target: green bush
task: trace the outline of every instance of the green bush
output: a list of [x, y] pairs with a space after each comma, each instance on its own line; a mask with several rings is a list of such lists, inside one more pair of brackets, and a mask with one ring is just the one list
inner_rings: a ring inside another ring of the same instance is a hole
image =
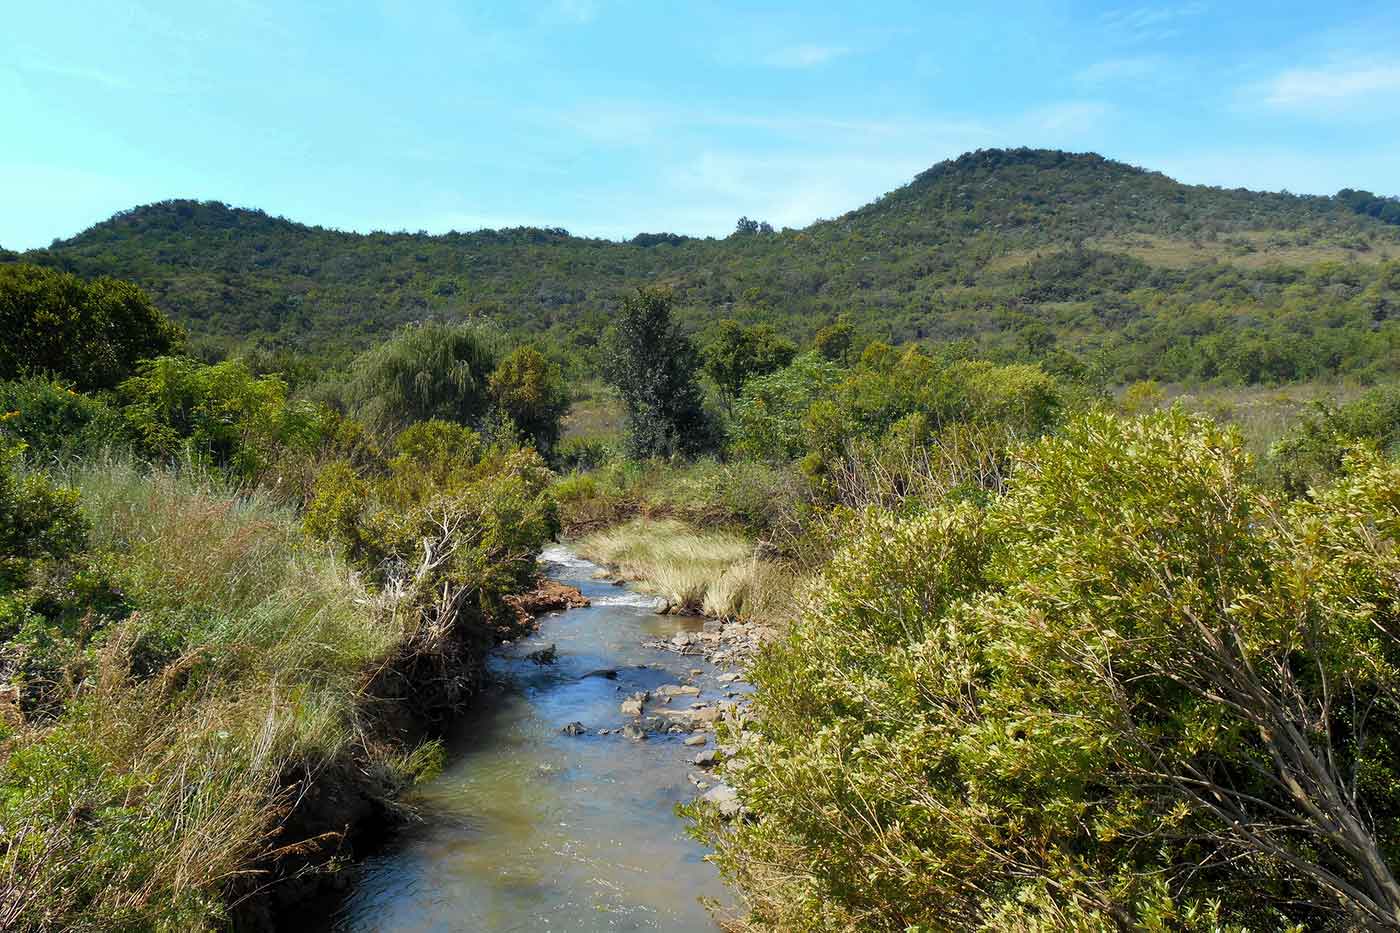
[[24, 444], [27, 457], [32, 460], [64, 462], [79, 457], [93, 457], [105, 451], [120, 452], [130, 449], [133, 440], [129, 429], [121, 414], [103, 401], [77, 392], [45, 377], [35, 376], [0, 384], [0, 438]]
[[[386, 474], [361, 480], [347, 463], [324, 469], [303, 519], [308, 534], [332, 542], [377, 585], [408, 590], [414, 603], [433, 607], [438, 616], [467, 612], [472, 622], [505, 621], [504, 597], [529, 589], [537, 573], [535, 555], [559, 530], [557, 506], [548, 489], [552, 474], [534, 449], [484, 445], [474, 431], [452, 422], [430, 421], [414, 424], [397, 437], [397, 455], [388, 462]], [[451, 606], [440, 605], [443, 592], [472, 599], [473, 609], [454, 596]]]
[[1400, 739], [1396, 583], [1400, 578], [1400, 466], [1375, 459], [1352, 459], [1342, 480], [1310, 501], [1283, 508], [1248, 482], [1251, 466], [1237, 436], [1173, 410], [1130, 422], [1096, 412], [1021, 450], [1006, 494], [984, 509], [964, 501], [905, 519], [877, 510], [831, 563], [807, 613], [754, 668], [756, 717], [729, 772], [750, 817], [728, 825], [698, 810], [699, 829], [716, 845], [722, 871], [746, 891], [757, 928], [791, 930], [1392, 928], [1400, 914], [1400, 892], [1387, 869], [1400, 855], [1400, 779], [1393, 751]]
[[331, 435], [335, 422], [327, 410], [309, 402], [288, 400], [285, 383], [276, 376], [256, 377], [240, 359], [209, 366], [187, 358], [163, 357], [143, 363], [138, 374], [122, 384], [123, 414], [144, 451], [164, 460], [183, 456], [196, 463], [215, 466], [246, 482], [258, 482], [285, 457], [304, 457], [314, 451]]
[[1340, 406], [1320, 402], [1269, 450], [1269, 465], [1287, 493], [1303, 496], [1310, 488], [1322, 485], [1340, 473], [1346, 453], [1357, 444], [1368, 444], [1393, 455], [1400, 454], [1400, 386], [1391, 385], [1370, 389], [1354, 400]]
[[491, 397], [500, 410], [534, 445], [546, 459], [553, 457], [560, 433], [562, 419], [571, 402], [559, 366], [551, 362], [533, 347], [523, 346], [515, 349], [502, 360], [488, 379]]
[[142, 360], [169, 353], [184, 343], [184, 332], [160, 313], [141, 289], [132, 283], [106, 277], [86, 281], [74, 275], [30, 265], [0, 265], [0, 331], [6, 335], [0, 346], [0, 381], [33, 375], [51, 375], [83, 391], [114, 388]]

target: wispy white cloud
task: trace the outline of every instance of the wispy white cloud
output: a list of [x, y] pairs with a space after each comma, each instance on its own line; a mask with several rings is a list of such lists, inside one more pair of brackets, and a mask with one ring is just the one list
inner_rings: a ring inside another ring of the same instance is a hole
[[543, 13], [543, 19], [548, 22], [559, 24], [582, 25], [595, 21], [599, 13], [599, 6], [596, 0], [553, 0], [546, 7]]
[[1204, 14], [1207, 10], [1206, 4], [1201, 2], [1186, 2], [1177, 4], [1165, 4], [1142, 6], [1111, 11], [1102, 16], [1102, 23], [1111, 36], [1122, 41], [1131, 42], [1160, 41], [1178, 36], [1188, 25], [1188, 21]]
[[1300, 108], [1354, 103], [1362, 100], [1400, 93], [1400, 63], [1370, 62], [1354, 62], [1314, 68], [1296, 68], [1283, 71], [1263, 85], [1264, 102], [1277, 107]]
[[844, 46], [804, 43], [776, 49], [763, 58], [763, 62], [771, 67], [789, 69], [801, 69], [817, 67], [851, 54], [852, 50]]
[[1105, 60], [1090, 65], [1082, 69], [1073, 76], [1076, 83], [1085, 86], [1095, 87], [1126, 82], [1138, 82], [1162, 77], [1169, 70], [1166, 60], [1159, 56], [1140, 56]]
[[1111, 107], [1104, 102], [1089, 100], [1075, 100], [1050, 104], [1031, 111], [1023, 122], [1028, 128], [1054, 134], [1069, 134], [1086, 133], [1097, 128], [1111, 112]]

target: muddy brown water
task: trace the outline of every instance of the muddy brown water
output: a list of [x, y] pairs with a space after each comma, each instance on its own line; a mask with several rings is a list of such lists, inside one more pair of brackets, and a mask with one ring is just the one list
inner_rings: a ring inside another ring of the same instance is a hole
[[[713, 667], [700, 658], [643, 647], [643, 641], [700, 628], [700, 619], [654, 615], [648, 598], [592, 577], [599, 568], [556, 546], [543, 555], [550, 577], [580, 587], [593, 606], [543, 617], [536, 635], [499, 650], [490, 662], [500, 684], [481, 698], [447, 738], [449, 764], [442, 775], [419, 789], [412, 800], [423, 817], [387, 850], [367, 862], [356, 888], [329, 925], [342, 933], [381, 931], [713, 931], [719, 929], [701, 899], [731, 902], [702, 846], [686, 837], [672, 808], [697, 793], [687, 776], [700, 771], [689, 763], [700, 749], [682, 745], [683, 735], [653, 735], [641, 742], [596, 732], [625, 724], [618, 706], [629, 694], [669, 683], [693, 681], [710, 701], [724, 697]], [[554, 665], [538, 665], [525, 655], [553, 643], [558, 651]], [[574, 737], [559, 730], [573, 720], [583, 723], [589, 732]], [[601, 669], [617, 670], [617, 680], [587, 674]]]

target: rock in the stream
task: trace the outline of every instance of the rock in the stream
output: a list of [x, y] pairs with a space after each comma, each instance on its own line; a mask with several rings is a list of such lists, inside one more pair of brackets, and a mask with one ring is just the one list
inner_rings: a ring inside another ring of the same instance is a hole
[[549, 646], [527, 653], [526, 658], [539, 665], [551, 665], [555, 663], [557, 659], [557, 648], [555, 644], [550, 644]]
[[694, 747], [705, 745], [709, 739], [703, 734], [695, 734], [684, 740], [683, 744], [687, 746]]
[[613, 680], [617, 679], [619, 672], [615, 669], [602, 669], [594, 670], [586, 673], [581, 677], [585, 678], [596, 677]]
[[636, 723], [627, 723], [621, 730], [621, 734], [634, 741], [645, 741], [647, 738], [647, 733], [645, 729]]
[[719, 764], [722, 759], [720, 753], [714, 749], [708, 749], [695, 756], [693, 762], [696, 766], [704, 768], [712, 768]]
[[700, 688], [692, 685], [685, 685], [669, 684], [658, 687], [655, 692], [664, 697], [685, 696], [699, 696], [701, 692]]
[[719, 675], [716, 679], [723, 684], [730, 684], [740, 680], [742, 677], [742, 674], [732, 672]]
[[728, 820], [738, 816], [741, 810], [741, 806], [736, 791], [730, 786], [726, 784], [718, 784], [699, 797], [701, 801], [716, 808], [721, 818]]
[[623, 715], [637, 717], [641, 716], [644, 704], [649, 695], [647, 692], [639, 692], [632, 695], [620, 705], [620, 710]]
[[654, 613], [660, 615], [667, 614], [671, 608], [670, 602], [665, 597], [657, 597], [653, 602], [651, 607]]
[[565, 734], [574, 736], [586, 734], [587, 729], [581, 722], [575, 721], [569, 723], [562, 727], [560, 731]]

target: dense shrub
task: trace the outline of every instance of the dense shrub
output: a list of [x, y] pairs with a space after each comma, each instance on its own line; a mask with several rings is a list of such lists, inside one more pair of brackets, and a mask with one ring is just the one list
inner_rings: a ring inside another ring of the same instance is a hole
[[1362, 457], [1314, 501], [1281, 507], [1246, 481], [1251, 467], [1236, 436], [1176, 411], [1127, 422], [1095, 413], [1022, 450], [1006, 494], [985, 508], [962, 502], [905, 519], [877, 511], [832, 562], [804, 618], [756, 665], [756, 721], [730, 774], [751, 817], [727, 826], [701, 815], [726, 875], [747, 892], [757, 926], [767, 929], [1171, 929], [1394, 928], [1400, 915], [1400, 892], [1388, 868], [1400, 853], [1400, 798], [1396, 773], [1400, 553], [1400, 466]]
[[276, 376], [255, 377], [240, 359], [208, 366], [186, 358], [164, 357], [143, 363], [138, 374], [122, 384], [120, 391], [124, 416], [144, 451], [159, 458], [184, 458], [196, 464], [210, 465], [226, 470], [233, 476], [252, 483], [262, 479], [284, 456], [306, 456], [324, 441], [333, 427], [329, 412], [310, 402], [288, 400], [285, 384]]
[[[481, 637], [486, 631], [454, 621], [464, 613], [469, 622], [504, 621], [503, 597], [529, 588], [537, 572], [535, 559], [540, 548], [558, 532], [557, 507], [547, 488], [552, 475], [534, 449], [484, 444], [476, 432], [451, 422], [429, 421], [412, 425], [396, 438], [396, 452], [384, 474], [361, 479], [348, 463], [335, 464], [322, 471], [303, 523], [311, 535], [332, 542], [377, 585], [409, 591], [415, 600], [432, 608], [430, 624], [439, 625], [450, 615], [458, 628]], [[443, 593], [452, 594], [449, 606], [440, 602]]]
[[1400, 386], [1390, 385], [1369, 390], [1350, 402], [1339, 406], [1324, 402], [1319, 403], [1269, 450], [1270, 465], [1286, 492], [1298, 496], [1336, 476], [1341, 470], [1347, 450], [1358, 444], [1366, 444], [1391, 454], [1400, 453]]
[[569, 408], [570, 398], [559, 367], [533, 347], [521, 346], [504, 357], [489, 378], [489, 387], [492, 399], [502, 413], [535, 447], [547, 459], [552, 458], [559, 439], [562, 418]]
[[84, 391], [112, 388], [131, 373], [138, 361], [169, 353], [184, 341], [183, 330], [166, 319], [136, 285], [104, 276], [87, 282], [77, 276], [29, 265], [0, 265], [0, 330], [6, 337], [0, 344], [0, 379], [8, 380], [29, 375], [51, 375]]
[[75, 391], [46, 377], [35, 376], [0, 384], [0, 438], [24, 444], [27, 458], [41, 461], [68, 461], [78, 457], [92, 457], [104, 451], [119, 452], [130, 449], [133, 439], [130, 429], [120, 413], [102, 400]]

